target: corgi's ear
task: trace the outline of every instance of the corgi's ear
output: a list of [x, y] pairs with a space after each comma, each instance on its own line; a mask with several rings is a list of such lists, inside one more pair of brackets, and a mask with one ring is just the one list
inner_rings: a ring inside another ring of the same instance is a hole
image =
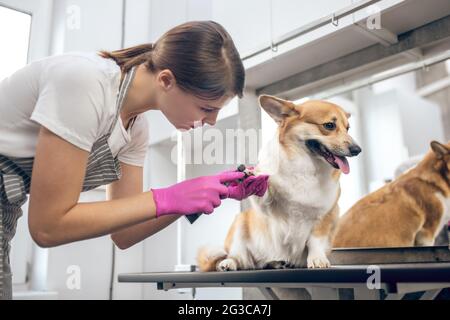
[[450, 153], [449, 147], [440, 143], [436, 141], [432, 141], [430, 144], [431, 147], [433, 151], [436, 155], [438, 159], [441, 159], [446, 155]]
[[345, 114], [348, 120], [351, 116], [351, 113], [347, 112], [345, 112]]
[[290, 116], [297, 115], [300, 113], [295, 109], [295, 105], [293, 102], [272, 96], [268, 95], [261, 95], [259, 98], [259, 103], [262, 108], [279, 124], [286, 118]]

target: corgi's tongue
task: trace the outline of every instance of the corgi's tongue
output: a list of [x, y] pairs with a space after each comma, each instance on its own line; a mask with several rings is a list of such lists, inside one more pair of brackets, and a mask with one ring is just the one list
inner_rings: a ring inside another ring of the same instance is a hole
[[350, 171], [349, 163], [345, 157], [338, 157], [340, 156], [333, 155], [334, 161], [339, 167], [341, 171], [345, 174], [348, 174]]

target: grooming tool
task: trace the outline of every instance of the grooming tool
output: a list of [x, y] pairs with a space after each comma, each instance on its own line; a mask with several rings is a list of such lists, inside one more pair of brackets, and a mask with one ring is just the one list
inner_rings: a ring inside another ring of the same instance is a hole
[[[241, 179], [238, 180], [240, 184], [244, 179], [245, 179], [249, 177], [250, 175], [254, 175], [253, 172], [252, 173], [249, 169], [248, 170], [244, 164], [242, 164], [238, 166], [236, 171], [244, 172], [245, 174], [245, 176]], [[199, 218], [202, 213], [194, 213], [196, 214], [187, 215], [185, 216], [188, 221], [192, 224]], [[228, 185], [228, 183], [225, 183], [225, 185]]]
[[242, 164], [238, 166], [237, 171], [244, 172], [245, 176], [241, 179], [237, 180], [240, 182], [244, 182], [243, 181], [250, 176], [254, 175], [254, 173], [247, 168], [246, 167], [244, 164]]

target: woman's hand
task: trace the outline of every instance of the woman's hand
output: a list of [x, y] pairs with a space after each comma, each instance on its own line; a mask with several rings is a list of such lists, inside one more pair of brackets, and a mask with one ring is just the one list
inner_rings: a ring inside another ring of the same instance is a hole
[[209, 214], [213, 212], [214, 208], [220, 206], [222, 199], [229, 197], [229, 189], [225, 184], [241, 179], [246, 175], [242, 172], [234, 171], [229, 171], [216, 175], [199, 177], [181, 182], [166, 188], [156, 189], [151, 189], [156, 208], [156, 216], [159, 217], [164, 215], [175, 214], [186, 215], [198, 213], [204, 213]]
[[252, 175], [248, 177], [241, 183], [232, 182], [228, 187], [229, 193], [229, 197], [238, 200], [242, 200], [252, 195], [255, 195], [261, 197], [264, 195], [267, 190], [268, 186], [268, 182], [269, 176], [267, 175], [262, 175], [254, 176]]
[[[256, 168], [252, 167], [247, 167], [246, 170], [249, 174], [242, 182], [238, 182], [234, 181], [228, 184], [228, 189], [229, 193], [228, 197], [240, 201], [250, 196], [255, 195], [261, 197], [264, 195], [268, 188], [268, 183], [269, 175], [262, 174], [258, 175], [254, 175], [253, 170]], [[232, 171], [226, 171], [222, 173], [231, 172]]]

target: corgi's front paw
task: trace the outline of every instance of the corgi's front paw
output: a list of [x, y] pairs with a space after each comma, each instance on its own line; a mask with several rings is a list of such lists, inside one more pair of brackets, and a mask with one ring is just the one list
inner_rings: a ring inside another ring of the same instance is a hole
[[327, 268], [331, 267], [331, 265], [329, 261], [325, 255], [309, 255], [307, 259], [307, 267], [310, 268]]
[[222, 260], [217, 266], [217, 271], [236, 271], [237, 269], [237, 264], [235, 260], [231, 258], [229, 258]]

